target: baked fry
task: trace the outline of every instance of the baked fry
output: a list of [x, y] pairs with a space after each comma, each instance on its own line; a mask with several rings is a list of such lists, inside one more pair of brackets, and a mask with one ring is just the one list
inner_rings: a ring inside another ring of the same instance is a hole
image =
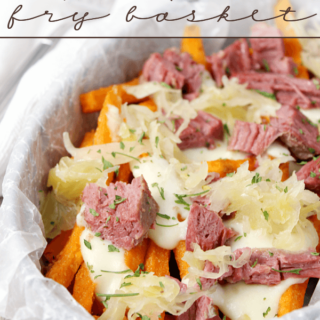
[[138, 269], [139, 265], [139, 264], [144, 263], [146, 254], [148, 248], [149, 240], [148, 238], [145, 238], [142, 243], [130, 250], [125, 252], [125, 263], [130, 269], [134, 271]]
[[125, 163], [120, 165], [119, 172], [115, 180], [117, 181], [121, 181], [127, 183], [129, 183], [132, 177], [132, 172], [131, 172], [129, 163]]
[[91, 146], [93, 145], [94, 136], [95, 134], [95, 130], [91, 130], [90, 132], [86, 132], [84, 137], [81, 143], [80, 148]]
[[96, 285], [92, 280], [90, 276], [89, 271], [84, 262], [83, 262], [79, 270], [76, 275], [73, 290], [73, 298], [81, 305], [90, 313], [91, 313], [91, 311], [95, 295], [95, 289]]
[[293, 285], [288, 288], [281, 297], [281, 298], [279, 302], [278, 317], [280, 317], [292, 311], [303, 307], [304, 298], [308, 283], [309, 280], [307, 280], [303, 283]]
[[149, 99], [143, 102], [139, 103], [139, 105], [148, 107], [152, 112], [156, 112], [157, 110], [157, 106], [154, 101], [153, 99]]
[[80, 236], [85, 227], [80, 227], [76, 224], [65, 246], [58, 256], [55, 262], [49, 271], [47, 272], [46, 277], [50, 278], [67, 288], [72, 281], [83, 260], [80, 248]]
[[284, 163], [280, 164], [279, 168], [281, 169], [283, 173], [282, 176], [282, 180], [280, 181], [284, 181], [288, 179], [290, 175], [289, 170], [289, 162]]
[[[80, 95], [80, 101], [83, 113], [90, 113], [99, 111], [102, 109], [104, 101], [109, 91], [111, 91], [114, 86], [112, 84], [111, 86], [88, 92]], [[131, 95], [127, 94], [125, 90], [121, 90], [121, 95], [123, 102], [132, 103], [138, 103], [140, 100]], [[139, 84], [139, 78], [132, 79], [133, 80], [123, 84], [115, 85], [121, 89], [125, 86], [133, 86]]]
[[188, 271], [189, 265], [184, 261], [182, 259], [185, 253], [186, 249], [186, 247], [185, 240], [181, 240], [173, 251], [174, 253], [176, 262], [179, 270], [180, 276], [181, 279], [188, 274]]
[[68, 241], [70, 236], [72, 232], [72, 230], [69, 230], [65, 231], [61, 231], [61, 233], [52, 240], [47, 246], [43, 254], [44, 254], [45, 257], [51, 264], [54, 260], [62, 250]]
[[149, 238], [149, 243], [145, 259], [144, 267], [145, 265], [145, 271], [152, 272], [157, 276], [163, 276], [170, 275], [169, 267], [170, 251], [162, 248], [158, 246], [150, 239]]
[[[202, 64], [206, 66], [207, 65], [206, 61], [206, 57], [203, 44], [202, 39], [196, 38], [183, 38], [181, 42], [181, 52], [188, 52], [191, 56], [195, 62]], [[184, 37], [199, 37], [201, 36], [199, 27], [195, 25], [191, 25], [193, 26], [189, 26], [185, 27], [184, 33]]]
[[227, 175], [226, 174], [235, 172], [240, 165], [246, 161], [249, 161], [249, 170], [252, 171], [255, 169], [255, 157], [250, 157], [250, 158], [242, 160], [231, 160], [227, 159], [223, 160], [222, 159], [213, 161], [208, 161], [208, 172], [214, 172], [219, 173], [221, 178], [225, 177]]

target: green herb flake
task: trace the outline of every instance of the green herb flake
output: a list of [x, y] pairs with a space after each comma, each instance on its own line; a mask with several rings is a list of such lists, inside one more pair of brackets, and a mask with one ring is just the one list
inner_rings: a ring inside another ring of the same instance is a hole
[[97, 279], [97, 278], [103, 276], [101, 275], [96, 275], [94, 278], [94, 280]]
[[160, 224], [156, 222], [156, 225], [163, 227], [174, 227], [179, 225], [179, 223], [172, 225], [166, 225]]
[[266, 311], [266, 312], [263, 313], [263, 317], [266, 317], [271, 310], [271, 309], [269, 306]]
[[119, 222], [119, 217], [116, 217], [116, 222]]
[[228, 136], [230, 136], [230, 132], [227, 124], [224, 124], [223, 127], [224, 130]]
[[235, 242], [241, 239], [242, 237], [243, 236], [239, 236], [235, 238], [234, 242]]
[[293, 70], [296, 76], [297, 74], [298, 76], [299, 72], [297, 67], [294, 67]]
[[89, 209], [89, 212], [95, 217], [99, 216], [99, 212], [98, 214], [94, 209]]
[[284, 192], [287, 193], [288, 191], [288, 187], [287, 185], [284, 189]]
[[124, 150], [125, 149], [125, 145], [121, 140], [120, 145], [120, 149]]
[[145, 136], [145, 132], [142, 132], [142, 133], [139, 138], [138, 140], [139, 144], [143, 145], [143, 142], [142, 141]]
[[164, 87], [170, 89], [172, 89], [171, 86], [164, 82], [159, 83]]
[[268, 63], [266, 59], [263, 59], [263, 63], [264, 67], [267, 72], [270, 72], [270, 68]]
[[302, 129], [299, 129], [300, 134], [303, 135], [304, 135], [304, 133]]
[[100, 237], [101, 235], [101, 233], [100, 232], [96, 232], [95, 235], [96, 237]]
[[88, 249], [92, 250], [92, 248], [91, 243], [84, 239], [84, 243], [85, 245]]
[[199, 278], [197, 278], [196, 281], [200, 288], [201, 291], [202, 289], [202, 284]]
[[125, 269], [127, 270], [119, 271], [111, 271], [101, 270], [101, 272], [109, 273], [122, 274], [128, 273], [133, 271], [130, 269]]
[[108, 245], [108, 252], [120, 252], [120, 250], [114, 246], [112, 245]]
[[311, 255], [315, 256], [319, 256], [319, 253], [317, 252], [311, 252]]
[[248, 236], [247, 235], [247, 233], [244, 233], [244, 237]]
[[157, 213], [157, 215], [165, 219], [169, 220], [170, 218], [171, 217], [165, 214]]
[[157, 187], [159, 192], [162, 199], [165, 200], [164, 193], [164, 189], [161, 187], [159, 187], [158, 183], [154, 183], [153, 182], [152, 187]]
[[267, 98], [269, 98], [276, 101], [276, 96], [272, 93], [270, 93], [262, 91], [255, 89], [257, 90], [253, 90]]
[[133, 284], [129, 282], [127, 283], [125, 282], [121, 284], [120, 289], [123, 287], [129, 286]]
[[[114, 209], [115, 209], [115, 203], [111, 203], [109, 206], [109, 208]], [[109, 217], [108, 216], [108, 218], [109, 218]]]
[[235, 173], [233, 172], [231, 173], [227, 173], [226, 176], [229, 177], [233, 177]]
[[139, 169], [139, 166], [134, 166], [134, 169]]
[[311, 171], [310, 173], [310, 177], [315, 178], [316, 177], [316, 173], [315, 173]]
[[156, 148], [158, 148], [159, 138], [157, 135], [155, 138], [155, 144]]
[[266, 211], [267, 210], [263, 211], [262, 207], [261, 210], [264, 216], [266, 221], [268, 221], [269, 215], [270, 214]]
[[271, 258], [274, 254], [274, 253], [269, 251], [269, 255]]
[[97, 152], [97, 153], [101, 153], [101, 149], [100, 148]]
[[302, 269], [303, 268], [288, 270], [277, 270], [273, 268], [271, 268], [272, 270], [280, 273], [291, 273], [299, 275], [301, 273], [299, 273]]
[[164, 285], [160, 280], [159, 284], [161, 288], [164, 288]]
[[175, 66], [176, 70], [181, 71], [183, 70], [178, 66]]
[[315, 149], [311, 148], [308, 148], [309, 152], [311, 153], [315, 153]]
[[113, 152], [111, 153], [114, 158], [116, 157], [116, 154], [122, 155], [128, 157], [137, 161], [140, 163], [140, 160], [137, 158], [120, 152]]
[[109, 168], [113, 167], [113, 164], [106, 160], [105, 159], [102, 155], [103, 170], [105, 170]]
[[187, 166], [184, 167], [183, 168], [182, 166], [181, 171], [185, 171], [187, 168]]
[[141, 320], [150, 320], [150, 318], [148, 316], [144, 315], [141, 317]]
[[258, 260], [257, 258], [251, 267], [252, 268], [253, 268], [257, 265], [258, 261]]

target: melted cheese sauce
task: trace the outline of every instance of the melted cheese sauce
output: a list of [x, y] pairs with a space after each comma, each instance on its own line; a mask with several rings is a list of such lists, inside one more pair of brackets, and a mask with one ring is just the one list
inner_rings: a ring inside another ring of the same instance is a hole
[[[186, 237], [188, 210], [184, 209], [184, 205], [174, 203], [177, 199], [174, 194], [186, 194], [181, 185], [180, 179], [175, 171], [174, 167], [170, 165], [166, 160], [159, 158], [153, 157], [151, 161], [142, 162], [137, 168], [131, 167], [134, 177], [144, 176], [153, 197], [160, 207], [159, 213], [171, 217], [168, 219], [157, 216], [156, 221], [158, 224], [170, 226], [171, 225], [177, 225], [172, 227], [167, 227], [156, 225], [154, 230], [150, 228], [149, 237], [159, 246], [169, 250], [175, 248], [180, 240], [184, 240]], [[182, 222], [178, 222], [178, 213], [185, 220]], [[163, 188], [163, 200], [158, 188]], [[158, 183], [158, 187], [152, 186], [154, 183]], [[189, 201], [186, 197], [184, 201], [188, 202]]]
[[[188, 149], [183, 152], [188, 158], [196, 162], [207, 161], [212, 161], [220, 159], [242, 160], [248, 158], [250, 154], [238, 151], [229, 151], [227, 148], [228, 144], [227, 141], [220, 142], [220, 140], [217, 144], [215, 149], [211, 150], [204, 148], [196, 148]], [[275, 142], [269, 146], [269, 147], [266, 151], [267, 154], [276, 158], [279, 158], [287, 155], [290, 156], [290, 151], [284, 146], [280, 142]]]
[[[129, 269], [125, 262], [124, 256], [125, 252], [123, 249], [119, 248], [119, 252], [109, 252], [108, 245], [113, 244], [109, 241], [103, 240], [99, 237], [96, 237], [95, 234], [86, 227], [82, 233], [80, 239], [81, 252], [85, 263], [89, 270], [92, 281], [97, 284], [95, 291], [96, 293], [111, 294], [120, 288], [124, 278], [128, 274], [119, 274], [102, 272], [102, 270], [109, 271], [115, 271], [117, 272]], [[80, 212], [77, 217], [77, 221], [78, 225], [86, 226], [83, 217], [83, 213], [84, 205], [83, 205]], [[88, 241], [91, 245], [91, 250], [84, 245], [84, 240]], [[100, 300], [104, 299], [102, 296]]]
[[[260, 320], [273, 318], [277, 313], [280, 299], [282, 295], [291, 285], [304, 282], [307, 279], [295, 279], [291, 278], [281, 282], [280, 284], [275, 286], [257, 285], [248, 285], [243, 282], [221, 286], [219, 284], [217, 289], [213, 294], [209, 295], [222, 312], [228, 317], [233, 320]], [[265, 315], [269, 307], [270, 311]]]

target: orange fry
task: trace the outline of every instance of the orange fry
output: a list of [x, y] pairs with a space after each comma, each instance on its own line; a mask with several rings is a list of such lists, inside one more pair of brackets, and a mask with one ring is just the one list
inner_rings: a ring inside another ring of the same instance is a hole
[[191, 25], [193, 26], [189, 26], [185, 27], [184, 33], [184, 37], [181, 42], [181, 52], [188, 52], [196, 63], [202, 64], [206, 66], [206, 57], [203, 44], [202, 39], [198, 38], [186, 38], [189, 37], [199, 37], [201, 36], [199, 27], [195, 25]]
[[280, 181], [284, 181], [288, 179], [290, 175], [289, 170], [289, 162], [285, 163], [280, 164], [279, 168], [281, 169], [283, 173], [282, 176], [282, 180]]
[[144, 263], [146, 254], [148, 248], [149, 240], [148, 238], [145, 238], [142, 243], [130, 250], [125, 252], [125, 263], [130, 269], [134, 271], [138, 269], [139, 264]]
[[95, 295], [95, 287], [96, 285], [92, 280], [90, 276], [89, 271], [87, 267], [84, 262], [83, 262], [79, 270], [76, 275], [73, 290], [73, 296], [76, 301], [81, 305], [90, 313], [91, 313], [91, 311]]
[[308, 283], [309, 280], [307, 280], [303, 283], [293, 285], [288, 288], [281, 297], [281, 298], [279, 302], [278, 317], [280, 317], [294, 310], [299, 309], [303, 307], [304, 298]]
[[115, 180], [117, 181], [121, 181], [127, 183], [129, 183], [131, 179], [132, 175], [132, 172], [131, 172], [129, 163], [125, 163], [120, 165], [119, 172]]
[[185, 253], [186, 249], [186, 247], [185, 240], [181, 240], [173, 251], [175, 256], [175, 258], [180, 274], [181, 279], [188, 274], [188, 271], [189, 265], [184, 261], [182, 259]]
[[249, 161], [249, 170], [252, 171], [255, 169], [255, 157], [250, 157], [250, 158], [243, 160], [231, 160], [227, 159], [223, 160], [222, 159], [213, 161], [208, 161], [208, 172], [215, 172], [219, 173], [222, 178], [226, 176], [226, 174], [235, 172], [240, 165], [246, 161]]
[[47, 271], [46, 277], [50, 278], [66, 287], [67, 288], [72, 281], [74, 276], [79, 268], [83, 260], [80, 248], [80, 236], [84, 228], [77, 225], [76, 224], [68, 241], [63, 249], [57, 257], [56, 261], [48, 272]]
[[68, 241], [71, 234], [72, 230], [67, 230], [69, 231], [61, 231], [61, 233], [52, 240], [47, 246], [43, 254], [44, 254], [45, 258], [51, 263], [52, 263], [64, 247]]
[[162, 248], [158, 246], [150, 239], [149, 240], [149, 244], [146, 255], [145, 260], [145, 271], [152, 272], [157, 276], [161, 276], [170, 275], [169, 268], [170, 250], [167, 250]]
[[154, 99], [149, 99], [143, 102], [139, 103], [139, 105], [148, 107], [152, 112], [156, 112], [157, 110], [157, 106], [153, 100]]
[[[111, 86], [88, 92], [80, 95], [80, 101], [83, 113], [90, 113], [99, 111], [102, 109], [105, 98], [108, 93], [115, 86], [111, 85]], [[140, 100], [131, 95], [127, 94], [125, 90], [122, 90], [123, 86], [133, 86], [139, 84], [139, 78], [136, 78], [126, 83], [117, 85], [116, 86], [122, 89], [121, 91], [123, 102], [133, 103], [137, 103], [142, 100]]]
[[91, 130], [90, 132], [86, 132], [84, 137], [81, 143], [80, 148], [91, 146], [93, 145], [94, 136], [95, 134], [95, 130]]

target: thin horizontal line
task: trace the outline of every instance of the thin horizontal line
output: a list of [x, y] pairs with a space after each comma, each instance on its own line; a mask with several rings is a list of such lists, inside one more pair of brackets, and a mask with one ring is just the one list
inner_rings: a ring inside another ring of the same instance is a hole
[[184, 36], [176, 37], [163, 37], [159, 36], [149, 37], [94, 37], [96, 36], [88, 37], [54, 37], [46, 36], [40, 37], [42, 36], [32, 37], [1, 37], [0, 35], [0, 39], [132, 39], [181, 39], [185, 38], [196, 39], [237, 39], [241, 38], [254, 39], [320, 39], [320, 35], [319, 37], [254, 37], [248, 36], [226, 37], [205, 37], [207, 36], [199, 37], [182, 37]]

